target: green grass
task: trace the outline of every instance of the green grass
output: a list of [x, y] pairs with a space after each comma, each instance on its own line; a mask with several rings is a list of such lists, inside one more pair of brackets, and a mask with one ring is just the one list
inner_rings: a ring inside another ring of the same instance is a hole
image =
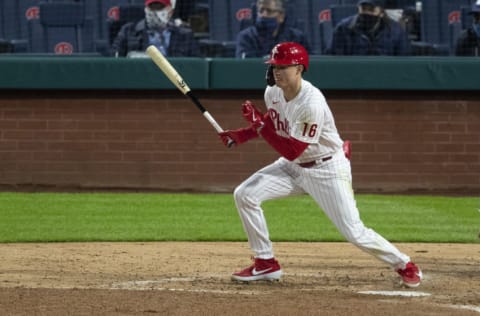
[[[107, 241], [242, 241], [246, 240], [231, 194], [187, 194], [115, 193], [0, 193], [0, 242]], [[363, 222], [393, 242], [441, 242], [474, 243], [479, 242], [478, 235], [480, 227], [480, 199], [475, 197], [390, 196], [386, 195], [356, 195], [357, 202]], [[343, 241], [343, 238], [310, 197], [302, 196], [269, 201], [263, 204], [272, 240], [277, 241]]]

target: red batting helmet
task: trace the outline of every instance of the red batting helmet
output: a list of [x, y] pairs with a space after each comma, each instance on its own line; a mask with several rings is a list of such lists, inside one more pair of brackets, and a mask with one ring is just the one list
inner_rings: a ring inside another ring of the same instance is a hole
[[305, 48], [301, 45], [297, 43], [293, 42], [284, 42], [276, 45], [272, 50], [269, 59], [265, 63], [269, 64], [278, 65], [296, 65], [300, 64], [304, 66], [305, 72], [308, 68], [309, 62], [309, 58], [308, 53]]
[[146, 0], [145, 2], [145, 6], [147, 6], [153, 3], [161, 3], [165, 5], [166, 6], [171, 6], [171, 1], [169, 0]]

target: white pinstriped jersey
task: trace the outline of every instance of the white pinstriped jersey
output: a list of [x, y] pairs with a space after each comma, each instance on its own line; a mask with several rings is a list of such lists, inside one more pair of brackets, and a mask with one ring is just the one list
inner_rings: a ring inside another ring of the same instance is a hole
[[271, 118], [278, 134], [284, 137], [290, 136], [300, 141], [310, 144], [304, 152], [297, 158], [293, 161], [298, 163], [307, 162], [330, 156], [341, 150], [343, 142], [339, 135], [330, 109], [321, 91], [306, 80], [302, 79], [300, 91], [296, 97], [288, 102], [285, 99], [282, 89], [276, 86], [267, 86], [264, 96], [265, 102]]

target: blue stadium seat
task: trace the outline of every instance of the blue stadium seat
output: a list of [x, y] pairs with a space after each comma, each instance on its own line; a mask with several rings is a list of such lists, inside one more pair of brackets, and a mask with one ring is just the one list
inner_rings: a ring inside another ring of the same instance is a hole
[[325, 50], [331, 40], [333, 29], [331, 18], [331, 11], [330, 6], [334, 5], [338, 5], [340, 0], [310, 0], [311, 6], [310, 10], [311, 14], [311, 19], [309, 23], [311, 30], [309, 30], [308, 34], [311, 34], [310, 41], [313, 50], [313, 54], [322, 54]]
[[291, 0], [287, 2], [287, 19], [286, 24], [301, 30], [305, 33], [310, 44], [312, 43], [312, 34], [311, 36], [312, 28], [311, 22], [312, 20], [312, 15], [311, 2], [324, 1], [324, 0]]
[[0, 0], [0, 39], [4, 39], [6, 38], [5, 29], [6, 25], [4, 16], [5, 16], [4, 0]]
[[460, 7], [461, 17], [461, 25], [462, 29], [465, 29], [471, 26], [473, 22], [473, 16], [470, 14], [469, 13], [471, 10], [471, 5], [465, 6], [464, 5]]
[[36, 53], [44, 53], [66, 55], [85, 53], [95, 53], [93, 37], [93, 21], [85, 18], [85, 5], [82, 3], [66, 3], [40, 3], [40, 20], [31, 20], [29, 23], [29, 38], [31, 46], [31, 52]]
[[15, 1], [7, 0], [0, 0], [0, 18], [1, 32], [0, 37], [2, 37], [12, 45], [14, 52], [26, 52], [28, 49], [28, 36], [27, 28], [28, 20], [38, 20], [39, 14], [38, 4], [41, 0], [19, 0]]
[[355, 14], [358, 13], [358, 9], [356, 5], [346, 4], [344, 5], [331, 5], [330, 7], [331, 21], [333, 28], [342, 20], [347, 17]]
[[130, 4], [130, 0], [97, 0], [99, 3], [99, 11], [100, 13], [98, 22], [99, 24], [99, 39], [108, 40], [109, 33], [108, 29], [108, 25], [110, 21], [119, 21], [119, 5], [126, 5]]
[[209, 0], [209, 37], [199, 41], [200, 50], [205, 57], [234, 57], [235, 53], [235, 44], [237, 33], [244, 27], [249, 24], [244, 22], [252, 19], [252, 6], [255, 0], [237, 0], [233, 1], [217, 0]]
[[[144, 6], [145, 0], [130, 0], [129, 4], [138, 5], [140, 5]], [[195, 1], [197, 0], [192, 0]]]
[[244, 19], [252, 19], [252, 8], [253, 0], [237, 0], [233, 1], [217, 0], [209, 0], [209, 25], [210, 39], [220, 41], [234, 41], [238, 32], [240, 31], [241, 25], [241, 21]]
[[78, 2], [83, 2], [85, 5], [85, 14], [87, 19], [91, 19], [93, 21], [94, 33], [94, 37], [95, 39], [99, 39], [104, 38], [103, 33], [102, 35], [103, 28], [102, 30], [101, 9], [101, 1], [97, 0], [81, 0]]
[[457, 24], [461, 23], [461, 6], [467, 6], [471, 2], [468, 0], [422, 0], [421, 25], [421, 41], [431, 44], [436, 47], [439, 52], [439, 55], [448, 55], [452, 53], [454, 48], [452, 44], [458, 34], [460, 28]]
[[359, 0], [339, 0], [337, 4], [340, 5], [354, 5], [356, 6]]
[[27, 22], [31, 19], [39, 19], [39, 12], [38, 5], [41, 0], [19, 0], [15, 1], [9, 0], [0, 0], [0, 7], [1, 11], [0, 22], [2, 26], [2, 37], [9, 39], [19, 39], [27, 37]]
[[28, 38], [28, 22], [32, 20], [39, 20], [39, 4], [43, 1], [39, 0], [18, 0], [14, 1], [17, 7], [13, 9], [15, 13], [16, 25], [17, 31], [16, 38]]

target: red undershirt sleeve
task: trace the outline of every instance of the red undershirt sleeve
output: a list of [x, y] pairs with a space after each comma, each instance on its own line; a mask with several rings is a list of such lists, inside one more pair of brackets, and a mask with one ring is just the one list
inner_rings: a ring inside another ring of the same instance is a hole
[[268, 113], [264, 117], [264, 125], [259, 134], [279, 153], [288, 160], [292, 161], [301, 155], [310, 144], [303, 142], [291, 137], [284, 137], [279, 135], [275, 132], [275, 128], [273, 123]]

